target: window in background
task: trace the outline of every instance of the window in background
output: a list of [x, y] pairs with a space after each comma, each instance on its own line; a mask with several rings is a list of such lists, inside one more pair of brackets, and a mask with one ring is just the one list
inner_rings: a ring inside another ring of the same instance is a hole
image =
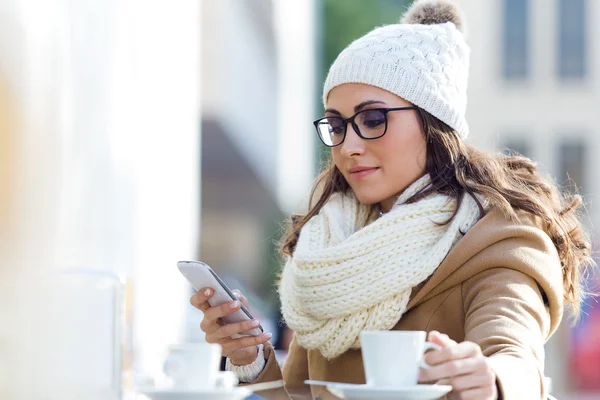
[[508, 80], [519, 80], [526, 79], [529, 74], [529, 52], [530, 52], [528, 28], [529, 18], [529, 0], [503, 0], [503, 17], [504, 19], [502, 37], [503, 42], [502, 69], [504, 78]]
[[558, 42], [557, 63], [558, 75], [562, 80], [575, 79], [581, 79], [585, 77], [587, 73], [587, 29], [586, 18], [587, 4], [586, 0], [558, 0]]
[[586, 155], [585, 142], [581, 139], [566, 139], [559, 145], [559, 167], [557, 179], [564, 189], [581, 193], [581, 188], [586, 186], [586, 177], [585, 173]]
[[521, 155], [525, 157], [531, 158], [532, 154], [531, 153], [531, 147], [529, 142], [523, 138], [515, 138], [511, 139], [508, 139], [505, 143], [503, 150], [504, 154], [517, 154]]

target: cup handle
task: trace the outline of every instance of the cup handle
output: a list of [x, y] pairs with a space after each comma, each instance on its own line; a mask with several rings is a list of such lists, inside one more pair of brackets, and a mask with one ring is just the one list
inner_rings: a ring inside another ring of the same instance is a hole
[[[424, 347], [423, 356], [427, 351], [432, 350], [441, 350], [442, 346], [439, 345], [434, 343], [429, 342], [425, 342]], [[430, 369], [431, 367], [430, 365], [425, 362], [424, 357], [422, 357], [419, 362], [419, 367], [423, 369]]]

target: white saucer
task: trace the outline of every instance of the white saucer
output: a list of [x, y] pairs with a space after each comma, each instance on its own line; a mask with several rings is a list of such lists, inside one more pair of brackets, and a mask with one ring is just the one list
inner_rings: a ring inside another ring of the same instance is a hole
[[172, 389], [155, 389], [142, 391], [143, 394], [152, 400], [243, 400], [252, 394], [251, 391], [242, 387], [238, 387], [231, 390], [215, 389], [198, 390], [194, 391], [188, 391]]
[[418, 384], [413, 386], [401, 387], [376, 387], [363, 384], [354, 384], [317, 381], [306, 380], [305, 384], [321, 385], [325, 385], [330, 392], [339, 397], [349, 400], [436, 400], [443, 396], [452, 390], [452, 386], [448, 385], [434, 385]]

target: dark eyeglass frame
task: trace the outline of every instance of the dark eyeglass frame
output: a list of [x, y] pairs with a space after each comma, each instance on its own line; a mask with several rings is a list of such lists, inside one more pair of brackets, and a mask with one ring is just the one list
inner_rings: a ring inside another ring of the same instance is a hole
[[[385, 108], [372, 108], [364, 109], [345, 119], [340, 116], [333, 116], [323, 117], [313, 121], [318, 137], [325, 146], [330, 147], [335, 147], [340, 145], [344, 142], [347, 132], [348, 123], [351, 123], [354, 130], [359, 137], [365, 140], [373, 140], [381, 138], [387, 132], [388, 122], [387, 114], [392, 111], [413, 110], [419, 109], [417, 106], [406, 106], [408, 107]], [[363, 112], [376, 111], [382, 112], [385, 118], [385, 126], [382, 134], [376, 137], [366, 137], [362, 135], [358, 126], [355, 122], [355, 118]], [[319, 124], [325, 120], [328, 124], [331, 118], [338, 118], [342, 120], [343, 132], [342, 140], [338, 144], [330, 145], [326, 143], [321, 136], [319, 129]]]

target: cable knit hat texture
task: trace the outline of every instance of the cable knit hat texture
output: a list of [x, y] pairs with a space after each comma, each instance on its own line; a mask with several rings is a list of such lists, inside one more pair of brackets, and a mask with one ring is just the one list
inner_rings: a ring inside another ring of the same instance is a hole
[[460, 137], [464, 139], [468, 136], [469, 130], [465, 117], [467, 101], [467, 88], [470, 50], [463, 35], [464, 21], [462, 14], [458, 7], [451, 0], [416, 0], [411, 6], [399, 23], [377, 28], [351, 43], [348, 47], [341, 52], [330, 68], [323, 88], [323, 103], [326, 104], [329, 92], [335, 87], [345, 83], [363, 83], [381, 88], [397, 95], [430, 113], [456, 130]]

